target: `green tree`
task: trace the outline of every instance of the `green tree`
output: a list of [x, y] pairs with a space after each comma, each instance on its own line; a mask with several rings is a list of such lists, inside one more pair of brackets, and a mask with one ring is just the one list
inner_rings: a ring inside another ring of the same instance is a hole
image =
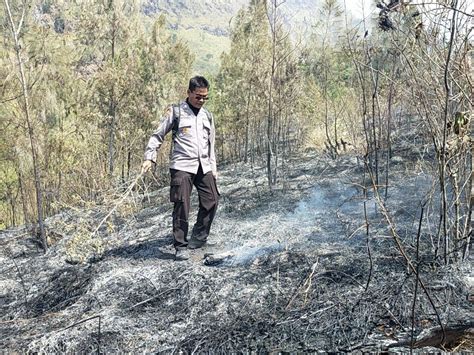
[[221, 67], [216, 79], [216, 99], [214, 103], [218, 116], [222, 118], [219, 124], [219, 147], [221, 158], [246, 161], [250, 157], [253, 161], [256, 154], [262, 152], [262, 141], [265, 107], [262, 103], [268, 95], [267, 75], [269, 68], [267, 59], [270, 53], [269, 32], [268, 22], [266, 20], [266, 6], [264, 1], [252, 1], [248, 7], [241, 10], [235, 19], [231, 35], [231, 48], [230, 53], [224, 53], [221, 58]]
[[[186, 46], [169, 35], [164, 18], [150, 19], [141, 15], [137, 4], [126, 1], [88, 1], [87, 5], [55, 0], [36, 2], [30, 7], [25, 7], [22, 28], [18, 35], [22, 46], [15, 46], [6, 11], [1, 13], [4, 39], [0, 56], [0, 71], [4, 76], [1, 88], [1, 103], [0, 107], [2, 138], [0, 157], [0, 222], [5, 226], [36, 220], [39, 206], [43, 212], [43, 218], [67, 207], [100, 201], [107, 190], [116, 187], [114, 179], [110, 179], [110, 167], [115, 166], [112, 177], [128, 180], [134, 165], [138, 166], [143, 158], [143, 149], [147, 138], [159, 119], [166, 105], [178, 99], [184, 94], [194, 58]], [[16, 52], [20, 48], [28, 95], [28, 111], [34, 137], [30, 140], [25, 108], [23, 89]], [[29, 202], [38, 200], [33, 195], [35, 187], [33, 159], [40, 178], [41, 203], [32, 206]], [[13, 15], [22, 14], [23, 3], [14, 1]], [[32, 141], [37, 158], [32, 159]], [[166, 152], [162, 151], [163, 161]]]

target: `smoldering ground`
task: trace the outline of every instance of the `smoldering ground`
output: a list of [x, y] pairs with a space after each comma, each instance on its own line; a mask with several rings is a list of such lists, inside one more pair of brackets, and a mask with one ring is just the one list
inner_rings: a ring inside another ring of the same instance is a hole
[[[469, 297], [472, 284], [472, 262], [443, 266], [433, 255], [433, 227], [427, 218], [421, 222], [421, 234], [417, 234], [421, 206], [433, 211], [437, 198], [427, 199], [437, 182], [407, 155], [393, 159], [385, 202], [393, 224], [409, 257], [418, 261], [419, 276], [429, 296], [422, 290], [393, 240], [393, 233], [382, 213], [373, 189], [367, 188], [362, 161], [347, 155], [334, 160], [311, 152], [285, 161], [282, 167], [282, 181], [271, 194], [268, 190], [263, 167], [240, 164], [224, 166], [220, 174], [219, 185], [222, 196], [210, 239], [214, 245], [193, 252], [190, 261], [174, 262], [171, 235], [171, 206], [167, 200], [169, 190], [138, 192], [131, 197], [135, 209], [125, 217], [116, 212], [93, 240], [87, 234], [107, 212], [105, 208], [69, 210], [48, 220], [48, 232], [58, 238], [46, 254], [41, 253], [26, 229], [18, 228], [2, 232], [1, 279], [1, 347], [7, 351], [30, 352], [190, 352], [361, 351], [377, 351], [390, 348], [408, 350], [412, 339], [415, 349], [462, 350], [472, 346], [473, 306]], [[422, 342], [428, 330], [435, 334], [435, 340]], [[194, 195], [191, 223], [195, 220], [197, 200]], [[439, 333], [439, 320], [445, 329], [445, 340]], [[448, 338], [447, 330], [457, 328], [457, 334]]]

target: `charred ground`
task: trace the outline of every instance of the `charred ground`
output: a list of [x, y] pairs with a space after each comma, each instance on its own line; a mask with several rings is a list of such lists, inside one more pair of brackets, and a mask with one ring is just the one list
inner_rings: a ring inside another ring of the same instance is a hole
[[472, 282], [472, 261], [443, 266], [433, 255], [431, 227], [424, 221], [418, 250], [416, 245], [420, 208], [433, 186], [432, 178], [414, 157], [400, 149], [401, 154], [392, 160], [387, 198], [387, 207], [409, 257], [415, 260], [418, 251], [419, 274], [436, 308], [432, 306], [396, 246], [371, 189], [366, 190], [363, 163], [354, 157], [346, 156], [333, 160], [314, 153], [305, 153], [284, 162], [282, 181], [271, 194], [267, 187], [263, 168], [244, 164], [223, 166], [219, 180], [221, 203], [212, 231], [211, 242], [216, 244], [194, 252], [190, 261], [174, 262], [171, 235], [171, 206], [168, 201], [168, 189], [136, 194], [127, 203], [134, 205], [133, 213], [117, 212], [93, 240], [87, 239], [86, 233], [107, 213], [106, 208], [69, 210], [48, 220], [49, 236], [55, 236], [55, 244], [43, 255], [26, 229], [5, 230], [0, 236], [2, 245], [1, 346], [3, 350], [23, 352], [112, 352], [117, 351], [178, 352], [211, 351], [215, 352], [262, 351], [323, 351], [383, 350], [391, 347], [408, 349], [413, 331], [416, 348], [442, 347], [438, 319], [445, 328], [444, 348], [448, 350], [471, 350], [473, 307], [469, 299]]

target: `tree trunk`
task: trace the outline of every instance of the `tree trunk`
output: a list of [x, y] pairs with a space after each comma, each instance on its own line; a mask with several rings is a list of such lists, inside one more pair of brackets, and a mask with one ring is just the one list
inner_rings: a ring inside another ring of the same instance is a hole
[[27, 125], [32, 157], [34, 178], [36, 194], [37, 215], [38, 221], [39, 236], [44, 252], [48, 249], [44, 225], [43, 214], [43, 194], [41, 184], [41, 174], [38, 159], [36, 140], [33, 124], [31, 120], [29, 101], [29, 89], [26, 80], [22, 58], [22, 48], [19, 41], [19, 33], [20, 33], [24, 18], [26, 15], [26, 8], [23, 8], [22, 17], [17, 28], [14, 23], [8, 0], [4, 0], [9, 22], [11, 27], [12, 35], [15, 45], [15, 49], [23, 96], [23, 100], [22, 107]]
[[250, 117], [249, 119], [250, 111], [250, 104], [252, 89], [252, 82], [250, 82], [250, 85], [248, 91], [247, 103], [246, 112], [246, 117], [245, 134], [244, 155], [244, 162], [247, 163], [248, 159], [248, 155], [249, 137], [249, 133]]
[[443, 227], [444, 249], [444, 261], [447, 266], [449, 263], [449, 251], [450, 247], [448, 231], [448, 206], [446, 186], [447, 181], [446, 177], [447, 137], [447, 127], [449, 111], [449, 102], [452, 95], [451, 90], [451, 86], [448, 77], [450, 63], [456, 27], [456, 14], [457, 0], [454, 0], [452, 4], [452, 9], [453, 13], [451, 25], [451, 31], [450, 35], [448, 53], [445, 65], [444, 75], [445, 97], [445, 102], [443, 120], [443, 133], [441, 150], [440, 169], [440, 181], [442, 197], [442, 209]]
[[[111, 84], [109, 100], [108, 112], [109, 122], [109, 140], [108, 144], [109, 166], [109, 175], [111, 178], [114, 170], [115, 156], [115, 136], [116, 114], [116, 109], [115, 86], [113, 82]], [[114, 65], [115, 57], [116, 33], [116, 16], [115, 11], [113, 15], [111, 34], [111, 61]], [[113, 1], [109, 1], [109, 11], [114, 11], [113, 5]]]

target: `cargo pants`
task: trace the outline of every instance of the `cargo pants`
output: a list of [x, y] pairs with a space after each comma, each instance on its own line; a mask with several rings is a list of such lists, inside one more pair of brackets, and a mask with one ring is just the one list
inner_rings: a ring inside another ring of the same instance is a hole
[[207, 241], [212, 223], [218, 206], [219, 193], [217, 187], [216, 180], [211, 172], [204, 174], [200, 165], [197, 174], [194, 174], [180, 170], [170, 169], [171, 178], [170, 191], [170, 201], [174, 203], [173, 214], [173, 226], [174, 248], [179, 249], [188, 247], [188, 220], [190, 208], [190, 198], [193, 186], [197, 188], [199, 199], [199, 209], [196, 222], [192, 231], [192, 237], [203, 243]]

